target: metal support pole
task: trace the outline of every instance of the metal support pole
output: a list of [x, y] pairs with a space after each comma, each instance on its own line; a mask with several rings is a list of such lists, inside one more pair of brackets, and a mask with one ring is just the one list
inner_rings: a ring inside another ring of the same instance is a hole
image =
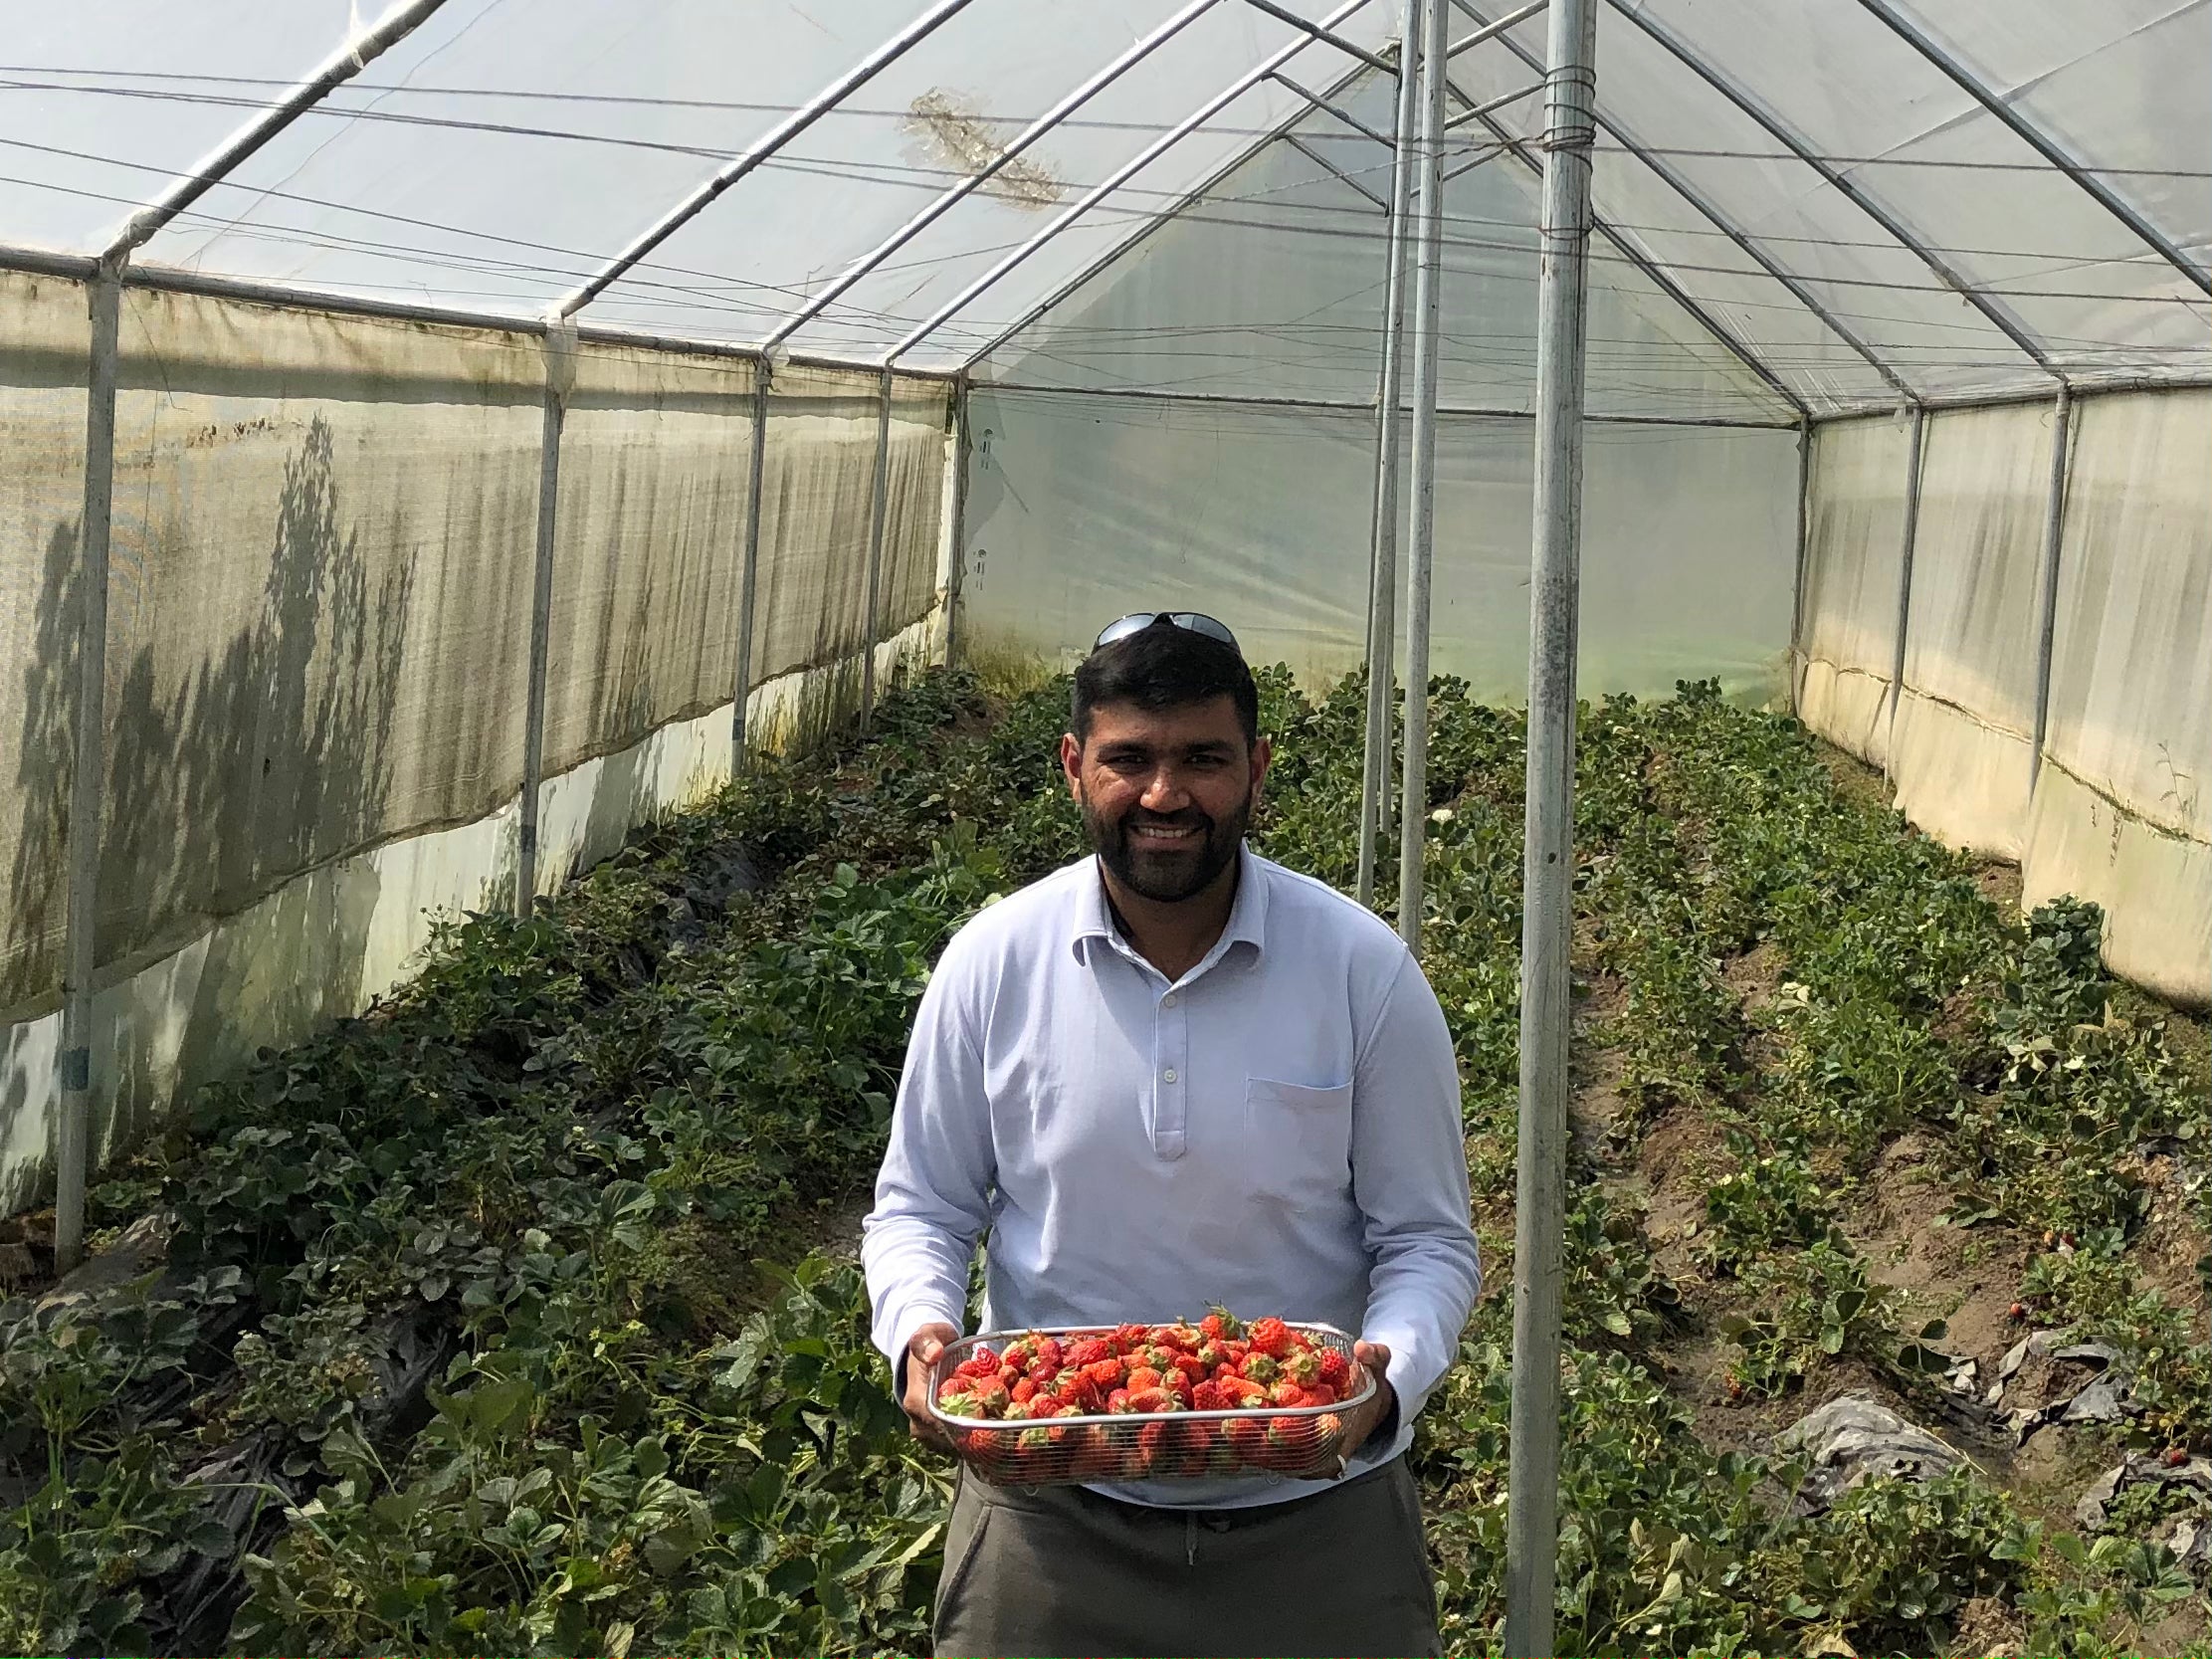
[[969, 433], [970, 382], [964, 370], [953, 393], [953, 492], [945, 598], [944, 664], [948, 669], [956, 664], [959, 644], [958, 623], [962, 579], [964, 572], [964, 538], [968, 468], [970, 464]]
[[1803, 652], [1802, 634], [1810, 534], [1809, 498], [1812, 428], [1809, 417], [1800, 422], [1797, 441], [1798, 459], [1793, 603], [1787, 670], [1789, 676], [1791, 713], [1796, 713], [1800, 663]]
[[104, 261], [88, 289], [91, 322], [84, 507], [80, 528], [78, 698], [68, 830], [69, 874], [59, 1116], [55, 1125], [56, 1204], [55, 1246], [58, 1271], [68, 1272], [82, 1260], [92, 1115], [91, 1029], [98, 956], [99, 880], [105, 779], [105, 718], [106, 638], [114, 436], [119, 359], [120, 261]]
[[1890, 764], [1906, 667], [1910, 614], [1910, 600], [1915, 550], [1926, 412], [1915, 406], [1910, 435], [1907, 487], [1894, 657], [1886, 722], [1884, 775], [1890, 775]]
[[1390, 205], [1383, 197], [1356, 177], [1339, 168], [1309, 143], [1294, 132], [1285, 135], [1285, 142], [1321, 168], [1326, 176], [1331, 177], [1359, 194], [1372, 205], [1387, 213]]
[[1394, 687], [1394, 642], [1402, 383], [1403, 296], [1419, 86], [1411, 65], [1421, 25], [1418, 9], [1409, 6], [1396, 104], [1377, 406], [1377, 447], [1371, 529], [1370, 587], [1366, 655], [1368, 679], [1355, 894], [1362, 905], [1372, 905], [1378, 849], [1388, 820], [1384, 799], [1389, 774], [1391, 698]]
[[1494, 21], [1484, 21], [1469, 8], [1462, 7], [1481, 25], [1476, 32], [1452, 43], [1448, 49], [1448, 57], [1455, 57], [1476, 45], [1501, 35], [1544, 10], [1547, 0], [1532, 1]]
[[1411, 516], [1406, 590], [1406, 684], [1400, 817], [1400, 870], [1397, 931], [1410, 948], [1418, 949], [1422, 909], [1427, 787], [1427, 693], [1433, 552], [1438, 374], [1441, 326], [1441, 273], [1442, 202], [1438, 181], [1446, 92], [1445, 82], [1448, 11], [1444, 0], [1428, 0], [1421, 21], [1419, 127], [1415, 148], [1420, 203], [1415, 215], [1416, 257], [1413, 349], [1413, 441], [1409, 469]]
[[2056, 615], [2068, 475], [2072, 387], [2062, 381], [2054, 407], [2054, 423], [2038, 616], [2038, 652], [2035, 713], [2030, 777], [2031, 801], [2047, 736], [2055, 641]]
[[545, 709], [546, 705], [560, 448], [566, 395], [573, 376], [574, 330], [565, 324], [548, 329], [544, 345], [545, 375], [529, 654], [526, 686], [523, 772], [519, 801], [515, 901], [516, 915], [526, 921], [533, 913], [536, 891]]
[[888, 499], [889, 446], [894, 371], [887, 367], [881, 371], [879, 416], [874, 474], [872, 519], [867, 572], [867, 588], [862, 665], [862, 689], [859, 728], [864, 735], [870, 730], [874, 706], [880, 577]]
[[745, 762], [753, 638], [756, 617], [758, 556], [765, 474], [765, 454], [772, 372], [765, 357], [756, 366], [748, 474], [749, 482], [741, 560], [731, 739], [731, 776], [734, 780]]
[[1591, 157], [1595, 134], [1595, 0], [1552, 0], [1548, 15], [1547, 86], [1537, 330], [1537, 390], [1526, 768], [1514, 1311], [1508, 1479], [1506, 1652], [1519, 1659], [1553, 1653], [1559, 1446], [1559, 1398], [1574, 852], [1573, 832], [1584, 381]]
[[1360, 62], [1370, 69], [1386, 74], [1397, 74], [1396, 67], [1325, 26], [1317, 24], [1271, 0], [1245, 0], [1246, 4]]

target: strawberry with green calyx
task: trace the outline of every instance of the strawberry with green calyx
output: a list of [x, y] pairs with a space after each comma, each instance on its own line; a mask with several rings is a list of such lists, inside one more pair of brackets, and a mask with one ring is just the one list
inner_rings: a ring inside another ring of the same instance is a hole
[[1206, 1365], [1193, 1353], [1177, 1353], [1174, 1358], [1174, 1370], [1194, 1383], [1211, 1375], [1211, 1368]]
[[1116, 1387], [1107, 1394], [1106, 1401], [1106, 1409], [1110, 1414], [1124, 1414], [1132, 1412], [1134, 1408], [1130, 1403], [1131, 1395], [1126, 1387]]
[[1190, 1377], [1180, 1369], [1170, 1369], [1162, 1379], [1164, 1388], [1173, 1395], [1182, 1407], [1189, 1408], [1194, 1386]]
[[1155, 1386], [1141, 1390], [1131, 1390], [1128, 1395], [1129, 1409], [1137, 1414], [1157, 1414], [1180, 1410], [1181, 1404], [1172, 1393], [1161, 1387]]
[[988, 1418], [1003, 1415], [1012, 1397], [1007, 1386], [997, 1375], [976, 1379], [971, 1390], [971, 1415]]
[[1000, 1354], [1001, 1366], [1009, 1366], [1019, 1371], [1026, 1371], [1036, 1358], [1035, 1346], [1030, 1339], [1024, 1338], [1009, 1343]]
[[1312, 1403], [1306, 1391], [1295, 1382], [1286, 1378], [1277, 1382], [1269, 1389], [1268, 1398], [1270, 1404], [1283, 1409], [1296, 1409]]
[[1246, 1355], [1239, 1367], [1239, 1373], [1245, 1378], [1264, 1386], [1274, 1383], [1280, 1377], [1280, 1369], [1276, 1359], [1263, 1351], [1255, 1351]]
[[1226, 1361], [1226, 1353], [1222, 1345], [1213, 1339], [1205, 1338], [1194, 1351], [1193, 1357], [1210, 1374]]
[[1218, 1341], [1240, 1340], [1244, 1334], [1242, 1323], [1226, 1309], [1216, 1305], [1199, 1324], [1199, 1329], [1203, 1336]]
[[1248, 1378], [1233, 1376], [1228, 1378], [1219, 1379], [1219, 1387], [1230, 1402], [1230, 1409], [1242, 1409], [1265, 1405], [1267, 1398], [1267, 1390], [1265, 1386]]
[[1294, 1473], [1301, 1471], [1313, 1459], [1321, 1441], [1316, 1419], [1283, 1416], [1267, 1419], [1266, 1435], [1269, 1466], [1281, 1472]]
[[1253, 1348], [1280, 1360], [1291, 1351], [1294, 1345], [1294, 1335], [1285, 1321], [1270, 1316], [1255, 1322], [1250, 1331], [1250, 1338]]
[[1296, 1348], [1280, 1361], [1282, 1374], [1303, 1387], [1321, 1381], [1322, 1362], [1318, 1353], [1310, 1348]]
[[946, 1379], [937, 1392], [936, 1401], [938, 1408], [947, 1415], [965, 1417], [979, 1415], [970, 1380], [956, 1375]]
[[1199, 1330], [1187, 1324], [1160, 1327], [1154, 1334], [1155, 1346], [1185, 1353], [1194, 1351], [1204, 1338]]

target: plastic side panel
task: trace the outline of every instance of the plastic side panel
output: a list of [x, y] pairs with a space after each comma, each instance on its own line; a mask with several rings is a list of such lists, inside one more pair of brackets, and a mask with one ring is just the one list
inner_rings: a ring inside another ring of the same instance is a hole
[[749, 462], [752, 375], [749, 363], [656, 355], [582, 347], [562, 431], [546, 719], [546, 771], [556, 774], [588, 757], [629, 746], [656, 726], [729, 701], [734, 685], [738, 588]]
[[1828, 423], [1815, 427], [1809, 487], [1809, 529], [1796, 701], [1798, 715], [1814, 730], [1871, 763], [1884, 764], [1888, 749], [1887, 703], [1895, 659], [1910, 437], [1908, 424], [1887, 418]]
[[1889, 755], [1899, 808], [1924, 829], [1951, 844], [2018, 860], [2024, 847], [2034, 719], [2039, 602], [2053, 409], [2032, 404], [1936, 414], [1927, 421], [1910, 601], [1906, 674]]
[[517, 787], [543, 370], [535, 342], [134, 292], [124, 300], [107, 664], [108, 750], [100, 954], [109, 968], [187, 935], [302, 871], [402, 832], [482, 817]]
[[[1083, 651], [1104, 621], [1134, 608], [1189, 605], [1229, 621], [1255, 662], [1284, 662], [1309, 683], [1328, 680], [1360, 662], [1366, 603], [1375, 427], [1366, 414], [1239, 409], [1054, 394], [989, 392], [978, 386], [970, 399], [975, 442], [968, 499], [963, 602], [975, 642], [1069, 658]], [[1669, 693], [1679, 678], [1716, 676], [1737, 695], [1774, 692], [1788, 627], [1794, 433], [1593, 427], [1587, 454], [1581, 675], [1584, 692]], [[1457, 418], [1441, 425], [1433, 657], [1437, 671], [1467, 676], [1479, 697], [1513, 702], [1525, 695], [1532, 427], [1526, 420]]]
[[876, 376], [787, 368], [777, 372], [769, 401], [752, 663], [755, 684], [798, 667], [827, 663], [854, 650], [862, 634], [878, 400]]
[[942, 540], [950, 390], [944, 382], [895, 382], [885, 533], [879, 596], [878, 639], [883, 640], [925, 614], [935, 601]]
[[0, 274], [0, 730], [12, 739], [0, 763], [0, 868], [8, 884], [0, 921], [0, 1008], [52, 997], [60, 988], [65, 931], [68, 806], [74, 755], [78, 528], [82, 511], [89, 331], [85, 290], [73, 284]]
[[2159, 989], [2201, 1000], [2212, 992], [2212, 392], [2100, 397], [2081, 405], [2062, 551], [2049, 727], [2025, 872], [2030, 897], [2070, 891], [2104, 904], [2110, 914], [2107, 956], [2115, 970]]

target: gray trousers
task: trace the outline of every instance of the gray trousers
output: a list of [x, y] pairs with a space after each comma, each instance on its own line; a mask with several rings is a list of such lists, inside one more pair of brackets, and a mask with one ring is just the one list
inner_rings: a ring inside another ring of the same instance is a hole
[[1234, 1511], [1179, 1511], [1129, 1505], [1075, 1487], [1001, 1489], [962, 1475], [949, 1522], [934, 1624], [934, 1652], [940, 1656], [1143, 1656], [1439, 1655], [1436, 1606], [1415, 1483], [1401, 1457], [1322, 1494], [1278, 1505]]

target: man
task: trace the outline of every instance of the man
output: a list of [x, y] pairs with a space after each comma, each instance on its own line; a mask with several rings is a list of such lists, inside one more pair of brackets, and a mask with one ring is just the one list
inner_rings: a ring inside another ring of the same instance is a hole
[[1228, 628], [1203, 615], [1144, 613], [1109, 625], [1078, 672], [1061, 761], [1097, 853], [990, 907], [949, 942], [918, 1013], [863, 1249], [875, 1326], [917, 1433], [934, 1440], [926, 1372], [962, 1323], [972, 1250], [987, 1230], [986, 1329], [1113, 1324], [1195, 1317], [1211, 1305], [1354, 1331], [1377, 1393], [1346, 1422], [1358, 1445], [1341, 1480], [1197, 1480], [1018, 1490], [961, 1478], [948, 1532], [934, 1632], [939, 1654], [1435, 1654], [1439, 1643], [1416, 1491], [1403, 1457], [1420, 1404], [1451, 1362], [1479, 1285], [1453, 1049], [1435, 994], [1397, 935], [1352, 900], [1251, 853], [1242, 842], [1270, 764], [1253, 679]]

